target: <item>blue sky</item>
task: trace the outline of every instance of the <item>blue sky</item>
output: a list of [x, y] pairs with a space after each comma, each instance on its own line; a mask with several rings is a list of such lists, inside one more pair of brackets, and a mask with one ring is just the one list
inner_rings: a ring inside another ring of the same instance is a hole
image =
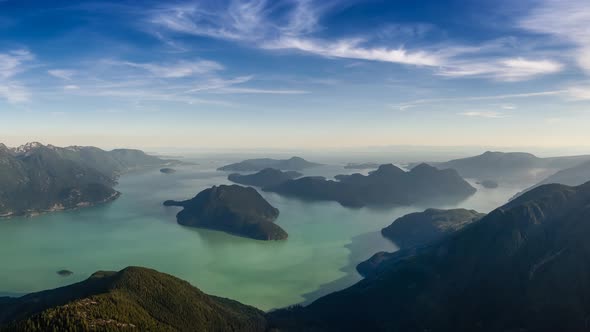
[[79, 144], [105, 146], [235, 148], [355, 148], [396, 145], [590, 147], [590, 13], [586, 0], [400, 0], [378, 1], [332, 0], [238, 1], [64, 1], [0, 0], [0, 139], [10, 145], [36, 140], [59, 145]]

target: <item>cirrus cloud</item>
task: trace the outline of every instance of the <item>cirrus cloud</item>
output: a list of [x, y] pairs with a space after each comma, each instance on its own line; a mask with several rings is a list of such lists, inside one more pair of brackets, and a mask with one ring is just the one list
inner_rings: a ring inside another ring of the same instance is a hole
[[31, 95], [28, 89], [21, 83], [15, 80], [15, 76], [23, 72], [27, 69], [27, 63], [34, 59], [34, 55], [27, 50], [20, 49], [6, 52], [7, 53], [0, 53], [0, 97], [11, 103], [19, 103], [28, 101]]
[[[379, 45], [380, 32], [376, 32], [373, 37], [335, 37], [327, 39], [315, 37], [314, 33], [321, 29], [320, 18], [335, 5], [332, 1], [323, 2], [308, 0], [278, 2], [263, 0], [250, 1], [240, 0], [230, 0], [217, 6], [208, 6], [191, 2], [168, 5], [151, 12], [149, 22], [156, 27], [165, 31], [232, 41], [268, 50], [289, 50], [329, 58], [338, 58], [382, 62], [431, 68], [435, 74], [447, 77], [479, 77], [502, 81], [522, 81], [561, 71], [565, 66], [559, 61], [541, 56], [529, 57], [525, 51], [518, 55], [518, 49], [504, 46], [505, 39], [493, 40], [480, 45], [434, 44], [417, 48], [407, 47], [402, 44], [396, 45]], [[397, 24], [395, 29], [403, 31], [403, 25]], [[485, 53], [494, 50], [494, 56]], [[163, 31], [157, 31], [157, 35], [161, 36]], [[429, 24], [429, 29], [435, 28]]]

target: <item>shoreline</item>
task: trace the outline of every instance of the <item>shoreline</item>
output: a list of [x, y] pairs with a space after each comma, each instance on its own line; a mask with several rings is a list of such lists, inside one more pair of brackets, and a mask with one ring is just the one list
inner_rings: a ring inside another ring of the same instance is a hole
[[[115, 192], [110, 196], [100, 201], [94, 202], [81, 202], [74, 206], [66, 208], [56, 208], [44, 210], [31, 210], [20, 213], [12, 213], [0, 214], [0, 220], [22, 217], [30, 218], [55, 212], [61, 212], [86, 208], [108, 203], [113, 201], [120, 197], [122, 193], [113, 189]], [[119, 178], [129, 173], [152, 169], [156, 169], [160, 167], [172, 166], [182, 164], [182, 161], [172, 160], [166, 160], [166, 162], [158, 165], [150, 165], [130, 167], [120, 172], [113, 174], [113, 187], [117, 185]]]
[[65, 207], [46, 210], [27, 211], [23, 213], [13, 213], [0, 215], [0, 220], [13, 218], [20, 217], [31, 218], [51, 213], [57, 212], [61, 212], [73, 210], [82, 209], [96, 206], [114, 201], [122, 195], [122, 193], [116, 190], [112, 195], [102, 200], [95, 202], [81, 202], [74, 206], [65, 208]]

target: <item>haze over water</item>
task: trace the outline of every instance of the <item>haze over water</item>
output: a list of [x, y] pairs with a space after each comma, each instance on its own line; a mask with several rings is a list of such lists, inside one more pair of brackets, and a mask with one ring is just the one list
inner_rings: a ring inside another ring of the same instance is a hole
[[[360, 276], [354, 270], [354, 266], [379, 251], [395, 251], [396, 246], [381, 236], [379, 231], [399, 216], [434, 206], [417, 206], [386, 209], [347, 209], [334, 202], [305, 202], [271, 193], [260, 192], [280, 213], [277, 223], [289, 233], [289, 240], [277, 242], [257, 241], [208, 230], [183, 227], [177, 224], [175, 218], [178, 208], [161, 206], [163, 201], [169, 199], [188, 199], [209, 186], [229, 183], [225, 173], [214, 170], [228, 160], [200, 159], [193, 160], [199, 164], [176, 167], [177, 173], [168, 175], [162, 174], [157, 169], [122, 175], [117, 188], [123, 195], [113, 203], [85, 209], [43, 215], [33, 218], [19, 218], [0, 220], [0, 260], [3, 264], [0, 274], [0, 294], [22, 294], [65, 285], [84, 279], [97, 270], [118, 270], [130, 265], [146, 266], [183, 278], [207, 293], [234, 299], [266, 310], [312, 300], [325, 293], [346, 287], [359, 280]], [[487, 212], [503, 204], [516, 193], [527, 187], [527, 183], [515, 185], [502, 184], [496, 189], [487, 189], [474, 185], [479, 190], [476, 194], [457, 206]], [[304, 174], [329, 176], [354, 172], [335, 165], [309, 169]], [[61, 269], [68, 269], [75, 273], [69, 277], [60, 277], [55, 272]]]

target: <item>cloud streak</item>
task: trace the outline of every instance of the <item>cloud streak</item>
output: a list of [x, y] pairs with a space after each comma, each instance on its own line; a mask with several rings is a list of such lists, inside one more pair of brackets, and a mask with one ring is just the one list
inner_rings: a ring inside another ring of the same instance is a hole
[[518, 24], [521, 28], [525, 29], [531, 32], [548, 35], [560, 42], [564, 41], [570, 44], [573, 48], [572, 56], [577, 60], [578, 65], [590, 74], [590, 30], [588, 27], [590, 20], [590, 7], [587, 0], [544, 0], [539, 2], [539, 5], [531, 10], [529, 14], [520, 20]]
[[504, 118], [508, 116], [507, 115], [503, 113], [494, 111], [469, 111], [465, 112], [459, 113], [457, 114], [460, 115], [470, 117], [476, 117], [492, 119]]
[[64, 80], [68, 81], [72, 80], [72, 78], [76, 73], [76, 72], [72, 70], [58, 69], [54, 69], [52, 70], [48, 70], [48, 74], [54, 77]]
[[14, 80], [15, 76], [25, 71], [27, 63], [34, 59], [34, 55], [26, 50], [13, 50], [6, 53], [0, 53], [0, 97], [11, 103], [19, 103], [28, 101], [31, 95], [27, 88], [19, 82]]
[[198, 61], [178, 61], [174, 63], [165, 64], [147, 63], [139, 63], [127, 61], [123, 61], [119, 62], [115, 61], [111, 61], [108, 63], [115, 65], [121, 65], [144, 70], [149, 72], [156, 77], [163, 78], [180, 78], [208, 74], [223, 70], [224, 66], [215, 61], [203, 60]]
[[318, 29], [320, 15], [330, 7], [326, 5], [322, 6], [308, 0], [294, 1], [289, 13], [284, 19], [282, 24], [272, 19], [270, 14], [277, 8], [265, 0], [249, 1], [232, 0], [225, 9], [219, 10], [206, 9], [195, 5], [174, 6], [156, 11], [150, 19], [152, 23], [171, 31], [194, 35], [234, 41], [254, 43], [257, 47], [273, 50], [284, 50], [289, 49], [327, 57], [367, 60], [424, 66], [436, 66], [440, 64], [439, 56], [434, 53], [420, 50], [416, 51], [408, 50], [400, 46], [395, 48], [362, 46], [367, 41], [359, 38], [350, 38], [333, 41], [310, 38], [311, 34]]
[[[414, 100], [405, 103], [390, 105], [393, 108], [403, 111], [417, 106], [441, 103], [450, 102], [466, 102], [479, 101], [502, 100], [528, 98], [539, 97], [562, 96], [570, 94], [570, 90], [565, 89], [563, 90], [555, 90], [535, 92], [511, 94], [506, 94], [482, 96], [451, 97], [445, 98], [431, 98]], [[514, 104], [509, 106], [510, 107], [515, 108]], [[510, 109], [509, 107], [504, 109]]]
[[289, 49], [296, 50], [326, 57], [354, 59], [386, 62], [411, 65], [424, 66], [437, 66], [442, 64], [442, 58], [433, 53], [422, 51], [410, 51], [401, 47], [393, 49], [382, 47], [362, 47], [363, 39], [358, 39], [340, 40], [332, 43], [324, 41], [301, 38], [291, 38], [287, 37], [274, 41], [263, 44], [262, 47], [269, 49]]
[[501, 81], [506, 81], [510, 82], [527, 80], [538, 76], [557, 73], [561, 71], [564, 66], [558, 62], [550, 60], [535, 60], [520, 57], [516, 58], [510, 58], [491, 62], [491, 63], [482, 62], [468, 63], [470, 62], [449, 66], [441, 69], [438, 74], [442, 76], [453, 77], [486, 77]]
[[[285, 11], [285, 3], [262, 0], [251, 1], [239, 0], [230, 0], [226, 6], [207, 7], [201, 4], [188, 3], [183, 5], [172, 5], [151, 12], [149, 22], [166, 31], [238, 42], [268, 50], [289, 50], [322, 57], [374, 61], [430, 68], [435, 74], [446, 77], [477, 77], [503, 81], [521, 81], [559, 72], [564, 68], [563, 64], [555, 60], [540, 56], [532, 58], [524, 55], [503, 56], [499, 58], [498, 53], [514, 53], [514, 48], [509, 50], [502, 40], [489, 42], [479, 46], [454, 45], [444, 44], [418, 48], [409, 48], [402, 45], [377, 45], [375, 39], [380, 40], [378, 31], [373, 37], [336, 38], [330, 39], [314, 37], [314, 33], [320, 30], [320, 18], [334, 5], [310, 0], [289, 1], [287, 14], [277, 14]], [[483, 53], [494, 50], [496, 55], [487, 55]], [[403, 25], [396, 25], [397, 30], [403, 29]]]
[[25, 70], [24, 65], [28, 62], [33, 60], [34, 58], [33, 54], [26, 50], [15, 50], [5, 53], [0, 53], [0, 79], [7, 79], [11, 78]]

